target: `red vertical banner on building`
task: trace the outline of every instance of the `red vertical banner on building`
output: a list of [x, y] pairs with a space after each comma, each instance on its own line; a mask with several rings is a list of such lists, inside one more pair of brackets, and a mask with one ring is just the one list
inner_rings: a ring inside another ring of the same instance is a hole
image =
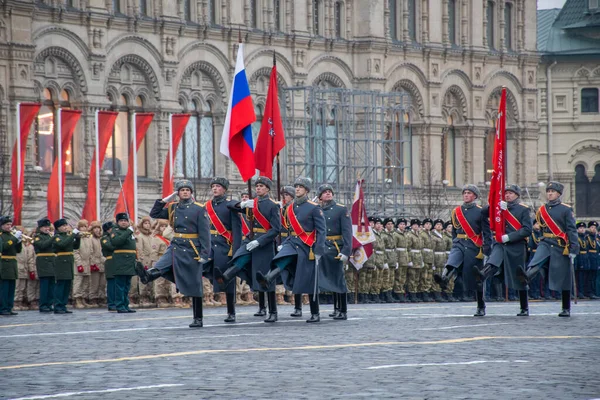
[[173, 192], [173, 169], [178, 148], [185, 132], [186, 127], [190, 118], [190, 114], [171, 114], [170, 129], [169, 149], [165, 163], [163, 178], [163, 186], [162, 191], [163, 197], [166, 197]]
[[502, 88], [498, 114], [498, 118], [496, 122], [496, 131], [493, 156], [493, 170], [490, 187], [489, 198], [489, 212], [490, 228], [494, 234], [497, 242], [502, 242], [502, 237], [505, 233], [505, 218], [500, 206], [500, 202], [504, 200], [504, 193], [506, 181], [506, 88]]
[[16, 126], [18, 127], [17, 138], [14, 146], [11, 163], [11, 183], [13, 206], [14, 216], [13, 220], [15, 225], [22, 225], [21, 217], [23, 204], [24, 174], [24, 168], [28, 136], [30, 132], [32, 124], [40, 109], [41, 105], [37, 103], [21, 103], [17, 105], [17, 111]]
[[73, 136], [74, 131], [82, 113], [81, 110], [59, 109], [59, 137], [60, 145], [53, 166], [48, 187], [47, 196], [48, 217], [51, 221], [55, 221], [63, 217], [65, 180], [65, 163], [67, 152]]
[[137, 224], [137, 211], [135, 208], [136, 201], [135, 197], [134, 160], [134, 148], [133, 143], [135, 143], [135, 150], [136, 154], [142, 142], [153, 119], [154, 115], [153, 113], [137, 113], [134, 115], [135, 137], [135, 142], [133, 140], [130, 146], [128, 160], [128, 167], [126, 177], [119, 195], [115, 211], [115, 215], [122, 212], [127, 212], [132, 220]]
[[100, 220], [99, 210], [100, 200], [100, 186], [99, 173], [104, 161], [106, 150], [112, 136], [118, 112], [106, 111], [97, 111], [96, 118], [95, 151], [92, 161], [89, 174], [87, 195], [82, 213], [82, 218], [91, 221]]

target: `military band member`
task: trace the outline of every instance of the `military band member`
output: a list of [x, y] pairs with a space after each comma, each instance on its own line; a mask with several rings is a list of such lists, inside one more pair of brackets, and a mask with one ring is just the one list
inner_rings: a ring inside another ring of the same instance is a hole
[[588, 248], [588, 259], [590, 266], [590, 272], [588, 290], [586, 292], [588, 297], [592, 299], [598, 299], [596, 283], [598, 275], [598, 269], [600, 266], [600, 255], [598, 245], [598, 240], [597, 231], [598, 223], [595, 221], [588, 221], [588, 228], [587, 238]]
[[0, 263], [0, 315], [5, 316], [18, 315], [13, 311], [16, 283], [18, 276], [17, 253], [22, 252], [22, 231], [13, 231], [12, 220], [9, 216], [2, 216], [0, 219], [0, 250], [1, 254]]
[[268, 323], [276, 322], [278, 318], [275, 281], [266, 286], [261, 285], [255, 278], [259, 272], [264, 275], [270, 270], [271, 262], [275, 255], [276, 245], [275, 241], [281, 230], [281, 214], [279, 204], [270, 198], [270, 192], [273, 182], [268, 178], [260, 176], [254, 182], [257, 197], [238, 203], [239, 211], [251, 208], [254, 219], [250, 228], [254, 234], [248, 235], [234, 255], [229, 268], [219, 278], [220, 270], [215, 271], [218, 279], [222, 279], [226, 282], [239, 275], [241, 279], [249, 283], [252, 290], [259, 293], [259, 310], [258, 317], [264, 310], [264, 302], [265, 292], [268, 302], [269, 315], [264, 321]]
[[[162, 219], [158, 219], [155, 223], [152, 239], [151, 268], [159, 260], [166, 251], [170, 241], [164, 237], [163, 234], [168, 224], [168, 220]], [[154, 291], [156, 298], [156, 303], [159, 308], [169, 307], [171, 298], [175, 291], [173, 283], [172, 283], [165, 279], [154, 280]], [[175, 301], [175, 306], [181, 308], [182, 304], [181, 299], [176, 299], [180, 301]]]
[[116, 216], [117, 227], [114, 228], [110, 236], [110, 242], [113, 248], [113, 260], [115, 287], [115, 305], [118, 313], [135, 313], [136, 311], [130, 308], [129, 296], [132, 276], [136, 275], [136, 265], [137, 259], [136, 240], [134, 234], [135, 230], [130, 223], [128, 213], [118, 213]]
[[325, 253], [320, 261], [318, 278], [320, 290], [333, 292], [334, 302], [334, 312], [329, 316], [337, 320], [347, 320], [347, 290], [344, 268], [348, 261], [352, 250], [352, 224], [349, 212], [345, 206], [335, 202], [333, 187], [327, 183], [319, 187], [317, 193], [324, 216], [327, 230]]
[[318, 271], [320, 260], [325, 252], [326, 226], [322, 209], [315, 203], [308, 200], [308, 194], [311, 188], [311, 180], [300, 176], [294, 183], [296, 197], [286, 212], [286, 219], [290, 227], [291, 235], [283, 242], [281, 250], [274, 258], [271, 264], [271, 269], [266, 276], [260, 271], [256, 273], [256, 279], [265, 289], [281, 275], [284, 285], [295, 294], [309, 294], [311, 318], [306, 321], [311, 323], [320, 321], [318, 294]]
[[407, 288], [409, 299], [413, 303], [422, 301], [417, 294], [419, 286], [421, 271], [424, 266], [422, 252], [423, 246], [422, 239], [420, 236], [419, 227], [420, 223], [419, 219], [411, 219], [410, 223], [411, 228], [407, 235], [407, 245], [410, 252], [410, 257], [408, 265]]
[[[202, 279], [203, 265], [208, 259], [211, 248], [210, 226], [205, 207], [200, 203], [195, 202], [192, 196], [193, 190], [192, 183], [188, 180], [181, 180], [176, 183], [176, 192], [163, 199], [156, 200], [150, 216], [156, 219], [168, 219], [175, 232], [167, 251], [151, 269], [146, 270], [137, 266], [136, 271], [142, 283], [146, 284], [162, 276], [176, 284], [177, 288], [183, 295], [192, 297], [193, 321], [189, 328], [199, 328], [203, 326], [202, 300], [203, 294], [203, 283]], [[179, 202], [169, 202], [179, 195]]]
[[589, 268], [588, 249], [588, 245], [586, 231], [586, 222], [578, 222], [576, 225], [579, 247], [579, 252], [574, 263], [575, 267], [577, 288], [577, 295], [579, 299], [585, 299], [584, 289], [588, 275]]
[[[432, 275], [443, 269], [447, 259], [446, 249], [446, 245], [443, 233], [443, 229], [444, 221], [440, 219], [436, 219], [433, 223], [433, 229], [430, 236], [434, 259], [432, 267]], [[441, 288], [438, 283], [432, 279], [432, 290], [435, 302], [446, 302], [441, 295]]]
[[[518, 290], [521, 311], [516, 316], [529, 316], [527, 287], [518, 279], [517, 270], [524, 270], [527, 263], [527, 240], [532, 231], [532, 225], [529, 207], [520, 202], [521, 188], [517, 185], [507, 185], [505, 189], [505, 200], [500, 203], [505, 222], [505, 233], [502, 237], [501, 243], [492, 238], [491, 254], [487, 259], [483, 269], [476, 276], [480, 285], [484, 285], [486, 279], [499, 275], [509, 289]], [[483, 213], [489, 213], [489, 206], [483, 207]]]
[[37, 275], [40, 281], [39, 292], [39, 311], [43, 313], [49, 313], [53, 311], [53, 304], [55, 280], [54, 269], [54, 265], [55, 255], [53, 251], [53, 238], [50, 231], [51, 221], [47, 218], [43, 218], [37, 221], [37, 233], [34, 237], [33, 246], [36, 253], [36, 261]]
[[39, 310], [39, 279], [36, 270], [36, 259], [35, 250], [33, 246], [33, 237], [35, 234], [35, 230], [33, 230], [28, 233], [31, 237], [25, 240], [24, 247], [27, 251], [27, 264], [28, 268], [27, 272], [28, 276], [26, 297], [28, 302], [28, 310]]
[[475, 272], [481, 269], [484, 255], [489, 253], [489, 242], [490, 238], [488, 217], [476, 203], [481, 194], [476, 185], [468, 184], [462, 189], [463, 203], [452, 211], [453, 233], [453, 245], [442, 275], [436, 275], [436, 282], [444, 287], [453, 276], [461, 273], [465, 291], [476, 291], [477, 310], [474, 316], [480, 317], [485, 316], [485, 305], [482, 288], [477, 286], [475, 278]]
[[61, 218], [54, 222], [55, 232], [53, 239], [53, 250], [56, 256], [54, 263], [54, 272], [56, 280], [54, 295], [54, 314], [69, 314], [73, 312], [66, 308], [71, 290], [72, 283], [74, 276], [74, 256], [73, 251], [80, 248], [80, 235], [77, 229], [73, 230], [73, 234], [69, 230], [70, 228], [66, 219]]
[[570, 317], [570, 292], [573, 285], [573, 263], [579, 252], [578, 236], [572, 209], [561, 201], [564, 186], [558, 182], [549, 182], [546, 188], [547, 203], [537, 211], [536, 218], [543, 232], [543, 237], [532, 260], [530, 261], [526, 275], [521, 275], [524, 281], [530, 280], [540, 272], [543, 276], [547, 274], [550, 290], [561, 291], [562, 307], [559, 317]]
[[22, 241], [22, 248], [21, 252], [17, 253], [18, 279], [16, 282], [14, 310], [29, 310], [29, 303], [35, 300], [27, 296], [29, 286], [36, 283], [35, 276], [31, 279], [30, 271], [34, 269], [35, 265], [35, 256], [31, 241], [26, 235], [28, 234], [22, 226], [16, 226], [15, 230], [23, 232]]
[[395, 273], [393, 291], [393, 295], [398, 302], [402, 303], [406, 303], [405, 290], [406, 281], [407, 279], [409, 258], [408, 247], [408, 241], [405, 230], [407, 222], [405, 218], [398, 218], [396, 225], [397, 226], [396, 233], [396, 248], [398, 263], [398, 267]]
[[105, 260], [104, 264], [104, 268], [106, 283], [106, 290], [107, 308], [109, 312], [117, 312], [116, 305], [115, 273], [114, 275], [115, 268], [113, 258], [114, 247], [112, 245], [110, 240], [112, 232], [115, 227], [113, 221], [107, 221], [102, 226], [103, 235], [101, 239], [102, 254]]

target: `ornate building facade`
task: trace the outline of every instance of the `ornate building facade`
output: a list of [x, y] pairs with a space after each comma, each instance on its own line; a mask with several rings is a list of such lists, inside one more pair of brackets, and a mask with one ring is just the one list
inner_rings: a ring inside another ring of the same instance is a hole
[[60, 106], [83, 110], [66, 162], [68, 173], [66, 215], [77, 216], [94, 148], [94, 111], [109, 108], [120, 112], [103, 167], [107, 204], [116, 197], [119, 185], [116, 177], [125, 174], [130, 134], [130, 115], [137, 110], [155, 112], [155, 117], [137, 156], [142, 213], [148, 210], [160, 191], [160, 181], [168, 144], [168, 114], [187, 111], [193, 114], [176, 161], [178, 174], [197, 180], [201, 198], [208, 194], [201, 184], [216, 173], [237, 180], [237, 173], [218, 151], [234, 68], [238, 37], [244, 40], [246, 69], [259, 121], [262, 115], [272, 59], [275, 52], [281, 87], [324, 86], [343, 89], [388, 92], [405, 91], [410, 99], [406, 119], [411, 128], [404, 152], [404, 185], [417, 186], [431, 182], [431, 178], [449, 188], [472, 182], [484, 186], [490, 175], [494, 124], [501, 86], [508, 88], [508, 180], [527, 186], [537, 182], [538, 124], [537, 76], [539, 59], [536, 49], [536, 2], [523, 0], [162, 0], [5, 0], [0, 11], [0, 92], [1, 102], [0, 129], [8, 134], [9, 147], [16, 140], [15, 113], [17, 101], [40, 101], [43, 106], [28, 144], [25, 211], [33, 218], [44, 215], [45, 186], [54, 157], [56, 111]]

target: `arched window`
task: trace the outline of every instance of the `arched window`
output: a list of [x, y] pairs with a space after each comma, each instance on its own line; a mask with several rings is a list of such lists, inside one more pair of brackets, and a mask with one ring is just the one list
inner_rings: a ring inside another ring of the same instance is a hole
[[512, 11], [513, 7], [512, 3], [506, 2], [504, 10], [504, 18], [505, 22], [504, 31], [504, 38], [505, 48], [509, 51], [513, 50], [512, 37], [512, 31], [513, 27], [512, 18], [513, 13]]
[[585, 166], [580, 164], [576, 166], [575, 171], [575, 211], [578, 217], [582, 217], [589, 216], [592, 210], [589, 210], [588, 203], [590, 184], [589, 180], [586, 174]]
[[186, 178], [191, 179], [208, 178], [214, 176], [214, 153], [213, 146], [214, 142], [213, 135], [214, 133], [212, 116], [210, 104], [202, 106], [199, 101], [192, 101], [183, 109], [192, 115], [186, 127], [183, 140], [178, 149], [175, 161], [175, 171], [176, 175], [182, 175]]
[[408, 26], [409, 38], [414, 42], [418, 42], [417, 37], [417, 4], [416, 0], [408, 0]]
[[486, 132], [484, 140], [484, 151], [485, 159], [484, 164], [485, 168], [484, 173], [484, 177], [486, 182], [490, 181], [491, 179], [494, 167], [493, 162], [493, 155], [495, 140], [495, 134], [496, 132], [494, 128], [489, 128]]
[[140, 2], [140, 15], [144, 16], [148, 16], [148, 11], [147, 0], [139, 0]]
[[448, 25], [449, 41], [451, 45], [457, 45], [458, 43], [457, 39], [456, 22], [456, 0], [448, 0], [448, 16], [449, 18]]
[[121, 3], [120, 5], [121, 0], [112, 0], [112, 5], [114, 14], [115, 13], [120, 13], [122, 12], [121, 7]]
[[487, 38], [488, 46], [490, 50], [494, 50], [495, 48], [495, 3], [492, 1], [488, 1], [487, 4], [486, 15], [487, 13]]
[[337, 1], [335, 4], [334, 14], [335, 18], [335, 37], [339, 39], [343, 37], [342, 31], [343, 11], [343, 4], [341, 1]]
[[209, 0], [208, 5], [208, 12], [209, 22], [212, 26], [213, 25], [217, 24], [217, 9], [216, 0]]

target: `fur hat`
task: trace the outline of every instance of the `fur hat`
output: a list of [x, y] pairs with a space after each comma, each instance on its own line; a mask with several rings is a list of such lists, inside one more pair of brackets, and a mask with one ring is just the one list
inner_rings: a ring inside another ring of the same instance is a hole
[[281, 195], [286, 194], [287, 194], [292, 197], [296, 196], [295, 195], [295, 190], [293, 186], [292, 186], [287, 185], [282, 188], [281, 189]]
[[518, 185], [514, 184], [510, 184], [505, 187], [505, 191], [510, 191], [514, 193], [518, 196], [520, 197], [521, 195], [521, 189]]
[[83, 226], [89, 226], [89, 221], [85, 220], [86, 219], [82, 219], [78, 221], [77, 226], [78, 229], [82, 227]]
[[546, 187], [546, 192], [550, 190], [554, 190], [558, 192], [558, 193], [562, 195], [563, 194], [564, 186], [564, 185], [560, 183], [555, 181], [552, 181], [548, 183]]
[[115, 219], [118, 223], [121, 220], [125, 220], [129, 221], [129, 215], [127, 213], [124, 212], [116, 214], [116, 217]]
[[319, 187], [317, 191], [318, 198], [320, 198], [323, 193], [328, 190], [332, 192], [332, 194], [336, 194], [335, 193], [331, 184], [324, 184], [320, 186]]
[[273, 183], [271, 179], [268, 178], [263, 176], [259, 176], [255, 181], [254, 183], [255, 187], [257, 184], [262, 184], [266, 186], [269, 190], [273, 187]]
[[302, 186], [303, 187], [309, 192], [311, 191], [312, 180], [311, 179], [306, 177], [300, 176], [294, 181], [294, 187], [298, 186]]
[[181, 179], [183, 180], [178, 180], [175, 184], [175, 189], [178, 193], [180, 189], [187, 188], [193, 193], [194, 191], [193, 185], [191, 181], [186, 179]]
[[57, 231], [61, 226], [68, 225], [68, 223], [66, 219], [62, 218], [60, 219], [59, 219], [54, 222], [54, 226]]
[[463, 193], [466, 191], [470, 191], [476, 195], [476, 198], [480, 198], [480, 191], [479, 189], [476, 185], [472, 184], [468, 184], [464, 186], [463, 185], [462, 192]]
[[213, 177], [210, 183], [210, 187], [211, 187], [215, 184], [217, 184], [221, 186], [226, 190], [228, 190], [230, 184], [229, 180], [223, 177]]
[[38, 228], [49, 226], [52, 226], [52, 222], [46, 217], [43, 218], [37, 221], [37, 224]]

